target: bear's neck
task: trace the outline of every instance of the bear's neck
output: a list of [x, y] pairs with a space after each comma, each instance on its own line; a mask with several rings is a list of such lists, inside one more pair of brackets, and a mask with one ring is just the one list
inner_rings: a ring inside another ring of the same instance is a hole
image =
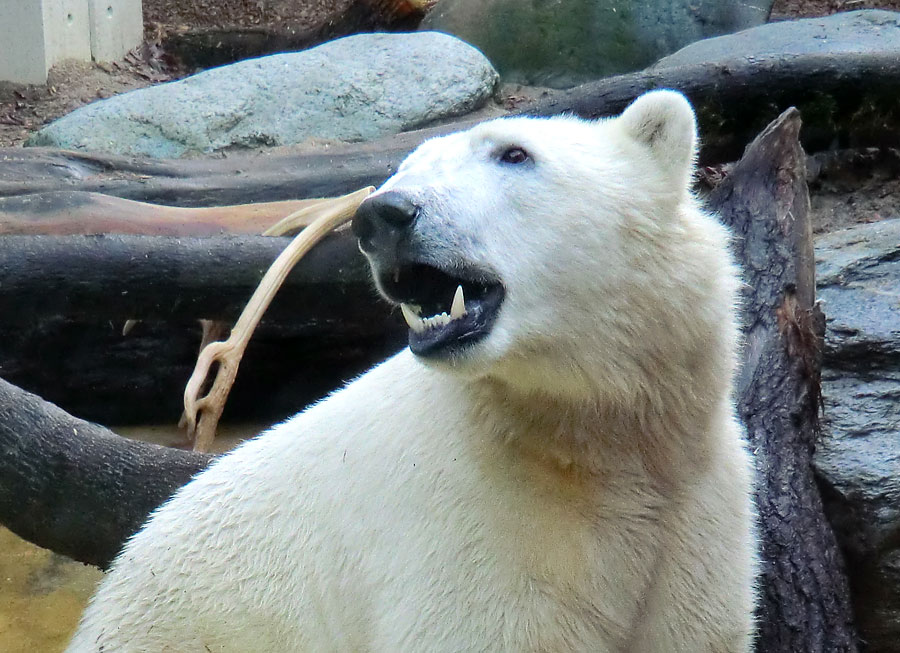
[[608, 478], [628, 472], [622, 462], [628, 461], [639, 467], [659, 485], [677, 484], [706, 463], [709, 442], [699, 441], [714, 417], [713, 411], [726, 409], [727, 402], [686, 413], [683, 403], [674, 401], [671, 409], [639, 400], [627, 407], [605, 404], [600, 400], [593, 402], [569, 402], [554, 396], [537, 393], [521, 393], [504, 382], [493, 379], [482, 379], [472, 384], [473, 409], [477, 420], [486, 427], [494, 446], [503, 449], [504, 453], [521, 456], [569, 477], [573, 475]]

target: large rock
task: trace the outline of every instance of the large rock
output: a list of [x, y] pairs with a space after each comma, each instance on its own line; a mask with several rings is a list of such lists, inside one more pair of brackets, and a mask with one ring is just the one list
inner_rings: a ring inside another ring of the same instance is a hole
[[817, 238], [818, 297], [825, 302], [827, 321], [823, 391], [825, 406], [824, 434], [815, 456], [815, 465], [823, 486], [826, 508], [848, 559], [859, 626], [871, 652], [900, 651], [900, 554], [900, 218], [857, 226]]
[[611, 74], [637, 70], [693, 41], [758, 25], [767, 19], [774, 0], [440, 0], [424, 19], [422, 28], [453, 34], [482, 49], [507, 81], [563, 88]]
[[439, 119], [468, 113], [484, 104], [491, 95], [499, 77], [481, 52], [457, 39], [437, 32], [406, 34], [366, 34], [340, 39], [304, 52], [273, 55], [206, 71], [179, 81], [135, 91], [85, 106], [43, 128], [26, 144], [171, 158], [226, 149], [297, 144], [310, 139], [361, 141], [417, 127]]
[[826, 348], [826, 355], [829, 361], [840, 362], [842, 366], [854, 366], [864, 371], [870, 367], [868, 361], [858, 359], [876, 357], [900, 363], [900, 263], [900, 220], [894, 219], [860, 225], [818, 237], [817, 282], [819, 298], [826, 302], [826, 311], [829, 315]]
[[770, 23], [736, 33], [695, 42], [656, 63], [654, 69], [700, 62], [713, 62], [726, 65], [729, 60], [763, 59], [774, 56], [781, 58], [816, 53], [831, 56], [842, 53], [863, 52], [887, 52], [900, 54], [900, 12], [877, 10], [860, 10], [821, 17]]

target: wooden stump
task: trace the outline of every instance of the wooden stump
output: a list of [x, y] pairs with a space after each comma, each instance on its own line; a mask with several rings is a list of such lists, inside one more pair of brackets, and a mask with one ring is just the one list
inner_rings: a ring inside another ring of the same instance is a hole
[[800, 117], [796, 109], [787, 110], [749, 146], [740, 162], [708, 199], [734, 233], [736, 249], [747, 286], [744, 295], [745, 354], [738, 387], [738, 409], [756, 459], [763, 563], [759, 612], [759, 652], [852, 652], [858, 650], [843, 559], [833, 532], [824, 515], [821, 497], [813, 476], [812, 454], [818, 429], [820, 398], [821, 345], [824, 332], [824, 316], [815, 304], [815, 270], [804, 153], [799, 144]]

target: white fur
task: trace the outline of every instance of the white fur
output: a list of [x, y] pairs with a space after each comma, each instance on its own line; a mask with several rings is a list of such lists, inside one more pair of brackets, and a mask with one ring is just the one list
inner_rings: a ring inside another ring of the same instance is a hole
[[[656, 91], [639, 99], [618, 118], [593, 123], [567, 118], [499, 120], [428, 142], [413, 153], [383, 188], [409, 194], [422, 208], [416, 234], [441, 259], [485, 266], [503, 279], [507, 297], [492, 332], [466, 355], [426, 364], [405, 350], [317, 405], [224, 456], [180, 491], [129, 541], [86, 612], [69, 652], [208, 651], [372, 651], [573, 651], [651, 653], [746, 652], [751, 645], [755, 563], [751, 474], [731, 396], [737, 336], [734, 304], [737, 281], [723, 227], [699, 210], [689, 190], [695, 139], [694, 114], [680, 94]], [[512, 144], [526, 149], [532, 160], [519, 166], [500, 163], [496, 154]]]

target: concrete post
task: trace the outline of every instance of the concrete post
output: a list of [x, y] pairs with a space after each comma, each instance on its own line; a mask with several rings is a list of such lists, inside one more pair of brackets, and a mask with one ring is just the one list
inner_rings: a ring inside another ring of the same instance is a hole
[[0, 81], [11, 81], [20, 83], [45, 84], [50, 67], [64, 59], [111, 61], [121, 59], [128, 51], [141, 43], [143, 35], [142, 0], [0, 0]]
[[127, 52], [140, 44], [143, 38], [142, 0], [88, 0], [90, 21], [91, 53], [94, 61], [114, 61], [122, 59]]
[[88, 7], [86, 0], [0, 0], [0, 80], [39, 84], [45, 83], [49, 69], [57, 61], [68, 58], [89, 60], [91, 55]]

